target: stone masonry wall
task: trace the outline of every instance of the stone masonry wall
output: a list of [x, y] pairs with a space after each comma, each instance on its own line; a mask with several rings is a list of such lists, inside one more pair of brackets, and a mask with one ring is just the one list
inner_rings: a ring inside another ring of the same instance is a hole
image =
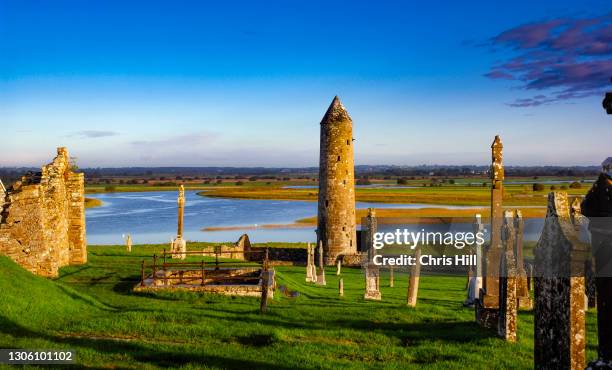
[[72, 172], [68, 151], [64, 148], [58, 148], [57, 155], [51, 163], [43, 167], [40, 173], [29, 173], [9, 187], [4, 197], [4, 204], [0, 209], [0, 254], [6, 255], [34, 274], [52, 277], [58, 275], [58, 269], [64, 265], [85, 263], [87, 259], [85, 232], [84, 191], [84, 174]]

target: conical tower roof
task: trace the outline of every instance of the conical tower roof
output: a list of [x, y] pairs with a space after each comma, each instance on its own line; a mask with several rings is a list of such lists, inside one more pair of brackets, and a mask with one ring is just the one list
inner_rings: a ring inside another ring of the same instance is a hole
[[346, 120], [350, 121], [352, 124], [352, 121], [346, 109], [342, 104], [338, 96], [335, 96], [321, 121], [321, 125], [327, 124], [331, 124], [335, 123], [339, 121]]

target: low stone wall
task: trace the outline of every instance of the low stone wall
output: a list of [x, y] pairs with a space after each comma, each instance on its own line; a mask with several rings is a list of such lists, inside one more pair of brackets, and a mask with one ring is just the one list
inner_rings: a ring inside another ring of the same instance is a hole
[[28, 174], [7, 189], [0, 206], [0, 254], [6, 255], [31, 272], [39, 275], [52, 277], [57, 276], [60, 267], [71, 264], [81, 264], [86, 262], [87, 256], [85, 233], [84, 189], [84, 174], [72, 172], [68, 151], [64, 148], [58, 148], [57, 155], [51, 163], [42, 167], [41, 172]]

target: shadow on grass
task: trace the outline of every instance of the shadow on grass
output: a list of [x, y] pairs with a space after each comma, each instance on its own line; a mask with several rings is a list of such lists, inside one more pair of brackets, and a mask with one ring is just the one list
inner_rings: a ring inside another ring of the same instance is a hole
[[[88, 349], [98, 353], [120, 356], [130, 356], [134, 361], [160, 367], [178, 367], [190, 364], [200, 364], [208, 367], [231, 368], [269, 369], [288, 370], [293, 368], [260, 361], [237, 359], [211, 355], [187, 353], [178, 348], [174, 351], [155, 349], [133, 342], [100, 338], [94, 339], [79, 337], [65, 337], [34, 331], [12, 321], [4, 316], [0, 316], [0, 330], [15, 337], [26, 339], [41, 339], [61, 345], [65, 348], [69, 347], [76, 350], [75, 356], [78, 362], [78, 348]], [[268, 336], [261, 336], [262, 338], [248, 338], [250, 345], [259, 346], [272, 344], [275, 338], [263, 338]]]

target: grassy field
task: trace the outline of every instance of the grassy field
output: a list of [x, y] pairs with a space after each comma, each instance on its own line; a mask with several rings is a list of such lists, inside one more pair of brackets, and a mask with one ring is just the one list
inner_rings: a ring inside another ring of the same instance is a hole
[[[490, 204], [490, 187], [476, 186], [459, 181], [454, 184], [445, 184], [441, 186], [422, 186], [423, 182], [408, 183], [409, 188], [392, 187], [370, 188], [356, 188], [356, 200], [364, 202], [399, 203], [413, 204], [418, 203], [452, 205], [480, 205], [485, 206]], [[272, 199], [317, 201], [318, 189], [305, 189], [285, 188], [276, 184], [268, 186], [249, 186], [221, 187], [209, 189], [200, 193], [202, 195], [216, 197], [248, 199]], [[543, 191], [533, 191], [530, 184], [513, 184], [509, 182], [505, 185], [504, 200], [504, 205], [511, 206], [545, 206], [547, 194], [551, 191], [551, 185], [546, 186]], [[583, 184], [581, 189], [562, 189], [571, 195], [583, 195], [590, 189], [590, 184]], [[556, 190], [560, 190], [561, 185], [554, 185]], [[576, 179], [567, 179], [567, 185]], [[513, 181], [520, 181], [520, 178]], [[531, 180], [535, 182], [540, 180]]]
[[[533, 366], [533, 315], [529, 312], [520, 312], [517, 344], [506, 343], [474, 324], [473, 310], [462, 307], [461, 303], [465, 297], [465, 277], [422, 277], [417, 308], [405, 307], [407, 274], [396, 273], [396, 287], [389, 289], [386, 275], [381, 280], [382, 302], [367, 302], [363, 300], [364, 279], [361, 270], [344, 268], [345, 298], [337, 297], [338, 278], [332, 268], [327, 270], [327, 287], [320, 287], [304, 283], [304, 267], [277, 267], [278, 283], [301, 293], [298, 298], [286, 298], [276, 293], [268, 314], [258, 313], [259, 301], [254, 298], [236, 298], [184, 292], [151, 294], [135, 294], [130, 290], [139, 278], [139, 261], [166, 246], [134, 246], [131, 254], [122, 247], [89, 247], [89, 264], [63, 268], [59, 279], [50, 280], [30, 275], [5, 257], [0, 257], [0, 348], [75, 349], [78, 365], [97, 368], [260, 368], [273, 369], [358, 368], [529, 368]], [[596, 356], [595, 313], [590, 311], [587, 315], [588, 329], [588, 360]]]
[[[406, 187], [398, 187], [386, 186], [378, 188], [356, 188], [356, 200], [366, 202], [399, 203], [413, 204], [417, 203], [455, 205], [481, 205], [485, 206], [490, 204], [490, 195], [489, 180], [485, 178], [462, 178], [453, 180], [455, 184], [445, 183], [440, 186], [428, 186], [432, 183], [430, 179], [408, 180]], [[289, 186], [304, 185], [317, 186], [316, 182], [306, 181], [264, 182], [262, 181], [246, 182], [239, 186], [231, 182], [215, 185], [210, 184], [206, 185], [186, 184], [185, 189], [190, 190], [202, 190], [201, 195], [216, 197], [247, 199], [269, 199], [317, 201], [318, 192], [316, 188], [285, 188]], [[567, 192], [571, 195], [584, 195], [590, 187], [590, 183], [583, 183], [581, 189], [561, 189], [562, 186], [568, 187], [571, 182], [584, 180], [580, 178], [543, 177], [538, 179], [519, 177], [507, 179], [505, 185], [504, 204], [510, 206], [545, 206], [547, 193], [551, 191], [551, 186]], [[114, 191], [119, 192], [164, 191], [176, 191], [176, 186], [140, 185], [113, 185]], [[532, 191], [532, 183], [563, 180], [564, 184], [546, 185], [543, 191]], [[89, 185], [85, 188], [87, 193], [101, 193], [108, 192], [105, 185]], [[394, 181], [376, 181], [377, 185], [394, 185]], [[519, 184], [515, 182], [527, 182], [527, 184]], [[483, 181], [488, 186], [482, 186]]]

